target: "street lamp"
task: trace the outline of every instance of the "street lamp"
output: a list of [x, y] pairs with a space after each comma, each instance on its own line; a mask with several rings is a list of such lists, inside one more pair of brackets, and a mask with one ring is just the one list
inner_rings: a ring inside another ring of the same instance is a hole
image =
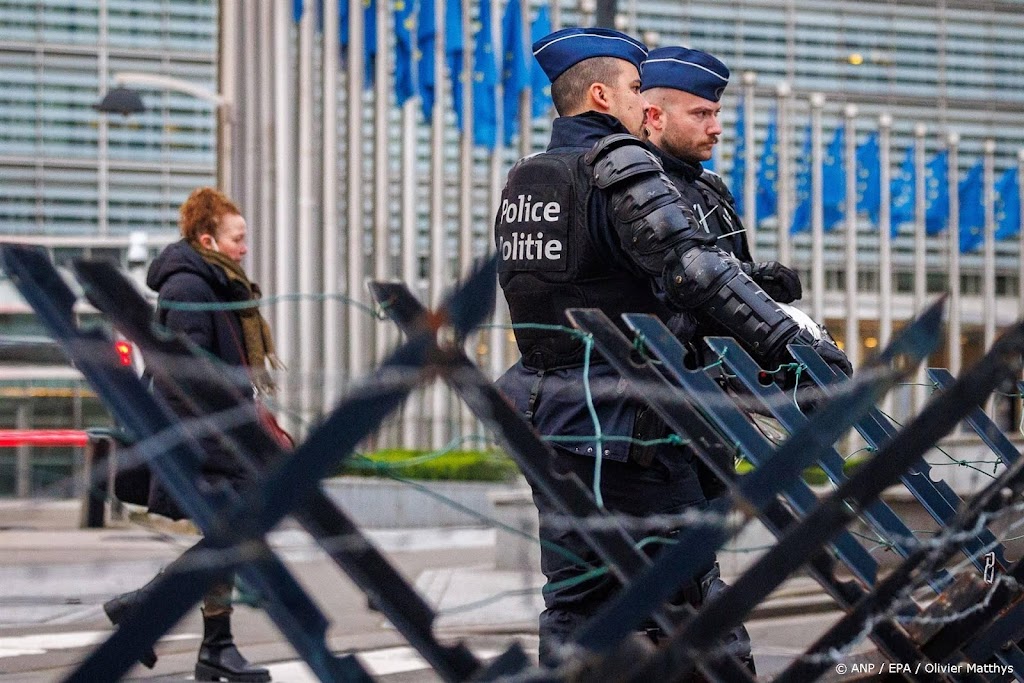
[[232, 197], [233, 107], [231, 100], [224, 95], [182, 79], [160, 74], [137, 72], [117, 72], [112, 77], [117, 86], [109, 91], [93, 108], [104, 113], [118, 113], [126, 116], [133, 113], [141, 113], [145, 108], [138, 91], [124, 86], [131, 85], [170, 90], [185, 93], [214, 104], [217, 110], [217, 187]]

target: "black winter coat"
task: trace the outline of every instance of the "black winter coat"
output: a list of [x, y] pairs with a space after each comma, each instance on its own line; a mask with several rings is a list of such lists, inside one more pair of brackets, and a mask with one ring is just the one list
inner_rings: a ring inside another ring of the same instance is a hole
[[[233, 288], [223, 270], [206, 262], [185, 240], [168, 245], [152, 263], [147, 275], [147, 285], [158, 293], [161, 302], [224, 303], [248, 297]], [[173, 331], [183, 335], [224, 364], [238, 382], [240, 394], [251, 401], [252, 393], [246, 370], [247, 362], [240, 319], [236, 312], [230, 310], [192, 311], [158, 307], [157, 322]], [[190, 373], [187, 361], [179, 368], [172, 368], [173, 385], [160, 377], [161, 373], [154, 373], [153, 391], [182, 419], [200, 417], [192, 397], [204, 397], [204, 378]], [[226, 483], [237, 490], [252, 478], [254, 470], [251, 464], [242, 462], [213, 435], [200, 439], [206, 457], [202, 470], [204, 480], [211, 485]], [[186, 516], [153, 476], [151, 483], [148, 503], [150, 511], [177, 520]], [[154, 362], [174, 362], [175, 359], [147, 360], [147, 367]]]

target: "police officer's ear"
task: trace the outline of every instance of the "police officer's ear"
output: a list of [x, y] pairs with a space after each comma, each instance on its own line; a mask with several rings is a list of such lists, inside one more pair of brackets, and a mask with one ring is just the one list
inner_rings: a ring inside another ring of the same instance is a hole
[[648, 101], [648, 108], [646, 113], [645, 128], [651, 131], [662, 131], [665, 126], [665, 110], [661, 107]]
[[606, 110], [610, 108], [611, 104], [608, 98], [608, 88], [604, 83], [596, 82], [590, 85], [588, 89], [588, 94], [592, 101], [602, 109]]

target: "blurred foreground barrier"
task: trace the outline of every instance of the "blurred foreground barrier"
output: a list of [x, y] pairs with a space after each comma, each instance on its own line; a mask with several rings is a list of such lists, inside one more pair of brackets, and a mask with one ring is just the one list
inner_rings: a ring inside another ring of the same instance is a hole
[[[807, 347], [791, 351], [817, 385], [810, 416], [799, 411], [788, 391], [762, 383], [764, 372], [730, 339], [709, 340], [733, 380], [722, 385], [704, 370], [687, 368], [682, 347], [659, 321], [648, 316], [625, 315], [633, 339], [597, 310], [571, 310], [568, 317], [623, 378], [623, 387], [650, 405], [725, 484], [725, 492], [652, 561], [620, 520], [597, 505], [591, 489], [576, 477], [556, 477], [547, 466], [550, 447], [512, 408], [462, 350], [467, 335], [488, 316], [494, 299], [495, 261], [489, 262], [454, 290], [439, 309], [427, 311], [401, 283], [371, 283], [372, 294], [407, 337], [288, 457], [265, 431], [238, 381], [178, 338], [154, 332], [150, 307], [109, 263], [79, 262], [74, 270], [92, 304], [125, 336], [139, 346], [151, 370], [172, 379], [184, 369], [203, 379], [203, 391], [191, 396], [206, 418], [180, 422], [157, 401], [133, 373], [121, 366], [105, 331], [79, 329], [72, 314], [74, 296], [38, 250], [0, 246], [3, 267], [120, 424], [134, 435], [138, 454], [204, 532], [204, 540], [171, 566], [143, 608], [83, 662], [71, 681], [115, 680], [201, 596], [211, 576], [228, 564], [258, 591], [268, 615], [322, 681], [361, 681], [369, 678], [355, 657], [330, 654], [323, 639], [329, 621], [268, 546], [264, 535], [288, 514], [300, 523], [446, 681], [686, 681], [697, 669], [712, 681], [754, 680], [719, 639], [793, 573], [805, 568], [845, 612], [779, 679], [809, 682], [834, 667], [865, 636], [886, 659], [909, 668], [895, 673], [916, 680], [991, 680], [961, 666], [1002, 667], [1002, 675], [1024, 676], [1024, 658], [1017, 643], [1024, 633], [1024, 605], [1021, 600], [1024, 565], [1009, 561], [989, 524], [1020, 510], [1024, 463], [976, 409], [994, 388], [1019, 376], [1024, 326], [1012, 327], [980, 362], [957, 379], [932, 376], [944, 388], [911, 423], [899, 429], [876, 411], [876, 403], [934, 349], [940, 336], [941, 301], [904, 328], [877, 360], [860, 368], [852, 380], [832, 373]], [[479, 662], [464, 644], [442, 645], [431, 632], [435, 613], [320, 488], [320, 479], [337, 467], [418, 385], [436, 378], [448, 383], [514, 459], [533, 486], [544, 490], [625, 588], [584, 626], [556, 670], [538, 671], [514, 645], [492, 663]], [[725, 525], [728, 517], [759, 521], [779, 539], [729, 590], [696, 610], [667, 602], [743, 525]], [[966, 502], [930, 474], [923, 455], [965, 418], [1007, 467], [981, 493]], [[241, 493], [196, 485], [203, 456], [199, 438], [218, 437], [260, 474], [254, 487]], [[939, 534], [923, 539], [878, 498], [883, 489], [901, 481], [941, 527]], [[889, 576], [880, 576], [878, 563], [848, 524], [859, 518], [904, 560]], [[834, 444], [853, 426], [878, 451], [849, 477]], [[819, 499], [800, 478], [804, 468], [816, 462], [832, 479], [837, 490]], [[753, 425], [752, 409], [774, 418], [790, 436], [778, 445]], [[657, 647], [636, 633], [639, 623], [651, 616], [669, 636]], [[731, 463], [737, 453], [756, 465], [751, 473], [738, 477]]]

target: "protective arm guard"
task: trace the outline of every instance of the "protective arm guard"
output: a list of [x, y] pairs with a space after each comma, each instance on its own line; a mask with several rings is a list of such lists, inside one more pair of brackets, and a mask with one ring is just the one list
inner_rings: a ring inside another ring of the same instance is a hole
[[[735, 337], [746, 344], [756, 356], [774, 366], [791, 360], [785, 346], [797, 340], [802, 328], [770, 298], [764, 290], [742, 271], [738, 262], [720, 250], [697, 246], [686, 250], [666, 272], [665, 292], [673, 306], [685, 309], [698, 309], [723, 326]], [[814, 339], [809, 337], [805, 343], [813, 343]]]
[[816, 345], [809, 333], [802, 339], [802, 327], [787, 314], [741, 269], [738, 261], [714, 246], [714, 238], [701, 229], [691, 210], [682, 201], [677, 189], [663, 172], [660, 162], [637, 138], [629, 135], [612, 135], [601, 140], [587, 156], [586, 161], [592, 165], [596, 187], [608, 190], [613, 220], [623, 249], [638, 266], [650, 275], [670, 306], [677, 310], [698, 310], [716, 321], [752, 350], [759, 360], [774, 366], [791, 360], [785, 346], [792, 342]]

